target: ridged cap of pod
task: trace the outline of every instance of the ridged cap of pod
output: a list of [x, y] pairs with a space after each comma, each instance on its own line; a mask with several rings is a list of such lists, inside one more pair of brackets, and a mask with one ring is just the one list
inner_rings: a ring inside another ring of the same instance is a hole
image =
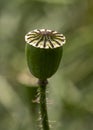
[[25, 35], [26, 47], [26, 53], [27, 63], [30, 70], [33, 75], [38, 78], [42, 80], [44, 80], [52, 76], [57, 70], [62, 56], [63, 48], [63, 44], [65, 44], [66, 40], [64, 35], [59, 33], [58, 32], [46, 29], [38, 29], [34, 30], [30, 32], [29, 32]]

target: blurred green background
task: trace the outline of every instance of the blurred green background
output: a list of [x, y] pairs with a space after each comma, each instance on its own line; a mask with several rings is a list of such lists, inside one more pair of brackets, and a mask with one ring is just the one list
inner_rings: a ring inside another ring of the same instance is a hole
[[48, 100], [54, 104], [48, 104], [48, 112], [50, 120], [55, 121], [50, 123], [54, 127], [50, 130], [93, 130], [93, 1], [91, 0], [15, 0], [0, 0], [0, 130], [40, 130], [40, 123], [38, 122], [39, 114], [39, 108], [38, 104], [32, 103], [32, 100], [36, 98], [35, 96], [37, 91], [37, 80], [30, 73], [27, 66], [25, 56], [25, 44], [24, 37], [27, 32], [34, 29], [45, 28], [52, 29], [60, 32], [64, 34], [67, 38], [67, 42], [64, 46], [64, 52], [62, 60], [58, 71], [53, 77], [49, 79], [48, 90]]

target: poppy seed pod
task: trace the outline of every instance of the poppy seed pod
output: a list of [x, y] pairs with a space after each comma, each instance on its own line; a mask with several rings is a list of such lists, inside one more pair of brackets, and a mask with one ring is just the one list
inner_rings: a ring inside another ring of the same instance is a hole
[[34, 30], [26, 34], [25, 38], [26, 44], [26, 51], [25, 49], [26, 53], [27, 63], [30, 70], [33, 75], [38, 78], [42, 80], [44, 80], [52, 76], [57, 70], [62, 56], [63, 48], [63, 44], [65, 44], [65, 36], [62, 34], [58, 33], [58, 32], [46, 29], [37, 29], [35, 30]]

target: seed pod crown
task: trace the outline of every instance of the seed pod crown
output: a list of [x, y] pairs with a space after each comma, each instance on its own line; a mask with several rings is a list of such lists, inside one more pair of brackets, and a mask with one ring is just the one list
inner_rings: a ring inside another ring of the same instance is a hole
[[34, 30], [28, 33], [25, 37], [25, 41], [29, 44], [35, 47], [40, 48], [46, 48], [44, 49], [52, 48], [56, 48], [62, 46], [64, 43], [65, 45], [65, 36], [62, 34], [58, 33], [58, 32], [46, 29], [39, 29], [41, 30], [37, 29], [39, 30]]

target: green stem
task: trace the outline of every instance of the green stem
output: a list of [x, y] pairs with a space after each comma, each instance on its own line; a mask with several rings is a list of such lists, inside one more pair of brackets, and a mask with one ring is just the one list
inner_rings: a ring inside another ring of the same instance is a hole
[[46, 98], [46, 86], [48, 82], [46, 81], [48, 80], [42, 80], [44, 81], [40, 80], [39, 79], [40, 93], [40, 106], [41, 114], [41, 118], [43, 130], [49, 130], [50, 128], [49, 127], [48, 116], [47, 111]]

